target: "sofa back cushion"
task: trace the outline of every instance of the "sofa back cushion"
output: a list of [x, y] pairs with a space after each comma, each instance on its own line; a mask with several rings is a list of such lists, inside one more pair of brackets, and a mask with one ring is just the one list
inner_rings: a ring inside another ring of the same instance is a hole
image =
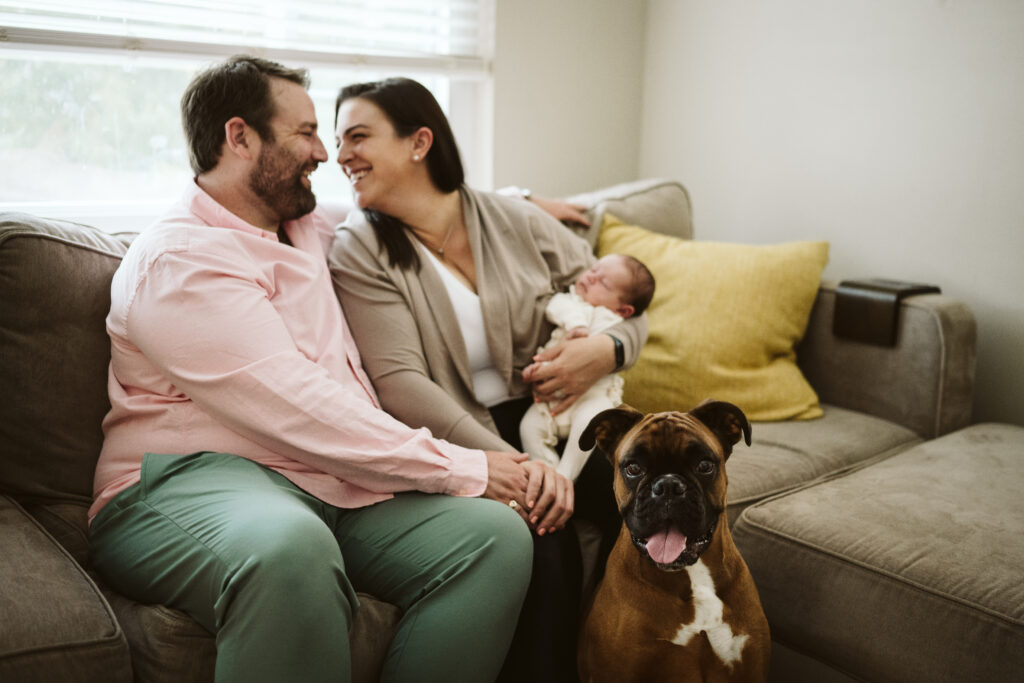
[[111, 345], [105, 330], [105, 318], [109, 310], [111, 278], [132, 236], [117, 236], [74, 223], [6, 212], [0, 214], [0, 386], [4, 394], [0, 400], [0, 491], [25, 501], [91, 503], [93, 474], [102, 442], [101, 422], [109, 406], [106, 387]]
[[566, 200], [586, 206], [590, 227], [580, 233], [596, 248], [605, 214], [611, 214], [627, 224], [642, 226], [649, 231], [683, 239], [692, 239], [694, 234], [691, 203], [688, 191], [681, 183], [673, 180], [654, 178], [618, 184], [592, 192], [571, 196]]

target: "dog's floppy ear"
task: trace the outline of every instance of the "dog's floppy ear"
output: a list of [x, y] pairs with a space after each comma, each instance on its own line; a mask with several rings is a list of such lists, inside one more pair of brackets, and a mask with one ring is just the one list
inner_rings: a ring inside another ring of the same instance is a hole
[[751, 445], [751, 427], [744, 413], [736, 406], [730, 403], [720, 401], [706, 400], [689, 413], [698, 419], [714, 433], [723, 447], [724, 459], [728, 458], [732, 451], [732, 447], [739, 441], [742, 433], [747, 446]]
[[579, 441], [580, 448], [587, 450], [591, 449], [596, 444], [609, 460], [614, 464], [614, 451], [622, 436], [643, 418], [644, 414], [627, 405], [623, 405], [618, 408], [605, 410], [597, 414], [590, 422], [581, 435]]

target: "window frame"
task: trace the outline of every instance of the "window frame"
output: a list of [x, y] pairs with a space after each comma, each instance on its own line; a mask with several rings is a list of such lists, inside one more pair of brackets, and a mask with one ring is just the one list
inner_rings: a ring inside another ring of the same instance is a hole
[[[485, 188], [493, 187], [493, 51], [495, 0], [479, 0], [490, 39], [483, 41], [483, 54], [475, 57], [440, 55], [395, 55], [341, 51], [321, 51], [211, 43], [79, 33], [38, 28], [0, 27], [0, 44], [5, 54], [31, 58], [42, 54], [128, 64], [141, 59], [153, 63], [177, 61], [202, 65], [216, 62], [234, 54], [246, 53], [280, 62], [289, 66], [308, 68], [311, 74], [311, 91], [317, 90], [317, 71], [349, 69], [355, 74], [402, 75], [421, 79], [433, 77], [445, 78], [458, 86], [447, 88], [449, 97], [441, 103], [448, 113], [459, 143], [470, 184]], [[167, 199], [139, 201], [125, 199], [86, 201], [0, 201], [0, 210], [17, 211], [80, 222], [111, 231], [138, 230], [159, 217], [180, 193], [179, 188], [168, 188]], [[320, 133], [330, 156], [328, 163], [337, 173], [332, 119], [320, 122]], [[330, 195], [319, 199], [329, 201], [345, 201], [349, 198]], [[191, 175], [186, 163], [182, 179]]]

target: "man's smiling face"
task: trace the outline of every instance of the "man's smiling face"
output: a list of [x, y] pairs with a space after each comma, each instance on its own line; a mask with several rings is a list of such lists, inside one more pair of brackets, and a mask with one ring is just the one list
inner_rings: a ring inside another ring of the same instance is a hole
[[275, 114], [270, 123], [273, 138], [262, 141], [257, 163], [249, 178], [250, 187], [282, 221], [292, 220], [311, 212], [316, 206], [316, 199], [312, 190], [309, 176], [320, 163], [328, 159], [326, 150], [317, 134], [317, 123], [312, 99], [301, 85], [282, 79], [274, 79], [271, 86], [275, 107]]

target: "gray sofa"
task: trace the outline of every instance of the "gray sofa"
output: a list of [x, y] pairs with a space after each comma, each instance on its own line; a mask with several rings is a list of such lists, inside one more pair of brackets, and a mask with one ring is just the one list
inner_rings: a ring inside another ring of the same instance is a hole
[[[90, 569], [85, 514], [90, 501], [92, 475], [102, 438], [100, 423], [107, 408], [106, 385], [109, 344], [104, 329], [110, 278], [133, 235], [110, 235], [83, 225], [9, 213], [0, 215], [0, 382], [0, 417], [0, 681], [200, 681], [213, 679], [214, 638], [182, 613], [163, 607], [137, 604], [110, 591]], [[797, 359], [822, 400], [825, 416], [812, 421], [754, 424], [752, 448], [738, 449], [728, 463], [730, 490], [729, 521], [759, 585], [776, 642], [773, 678], [780, 681], [818, 680], [926, 680], [887, 675], [887, 656], [920, 646], [921, 635], [905, 625], [877, 629], [870, 616], [900, 609], [901, 585], [923, 592], [920, 576], [900, 583], [899, 569], [878, 570], [894, 583], [881, 603], [868, 594], [858, 603], [860, 620], [851, 620], [851, 597], [833, 601], [826, 584], [839, 575], [822, 557], [797, 572], [803, 556], [837, 538], [857, 547], [841, 508], [860, 476], [893, 467], [929, 469], [929, 455], [981, 441], [992, 449], [991, 431], [965, 432], [955, 444], [939, 438], [969, 425], [976, 330], [968, 307], [946, 296], [932, 294], [908, 299], [901, 303], [897, 346], [886, 349], [838, 339], [830, 332], [836, 285], [823, 282]], [[654, 231], [692, 238], [689, 196], [679, 183], [653, 180], [621, 185], [577, 197], [591, 207], [596, 223], [604, 211]], [[365, 595], [352, 634], [355, 680], [374, 681], [398, 616], [398, 609]], [[1019, 601], [1012, 605], [993, 593], [984, 607], [1002, 646], [1024, 652]], [[900, 527], [913, 535], [897, 547], [917, 558], [949, 553], [948, 540], [936, 532], [948, 519]], [[780, 521], [820, 521], [808, 543]], [[889, 505], [871, 523], [883, 528], [906, 516]], [[912, 478], [882, 477], [891, 489], [920, 490], [921, 484]], [[1023, 464], [1022, 442], [1005, 429], [998, 443], [1012, 442]], [[984, 673], [967, 654], [956, 671]], [[848, 557], [842, 561], [871, 575], [870, 562]], [[1019, 537], [1004, 554], [1015, 563], [1022, 555]], [[967, 457], [947, 460], [950, 468], [975, 469]], [[1006, 465], [1001, 474], [1023, 484], [1022, 471]], [[934, 616], [946, 618], [949, 608], [936, 597]], [[860, 514], [871, 515], [870, 498], [864, 497]], [[841, 624], [849, 624], [848, 634], [832, 633]], [[964, 559], [956, 566], [967, 572], [972, 564]], [[798, 574], [798, 587], [785, 579]], [[927, 599], [919, 611], [930, 614]]]

